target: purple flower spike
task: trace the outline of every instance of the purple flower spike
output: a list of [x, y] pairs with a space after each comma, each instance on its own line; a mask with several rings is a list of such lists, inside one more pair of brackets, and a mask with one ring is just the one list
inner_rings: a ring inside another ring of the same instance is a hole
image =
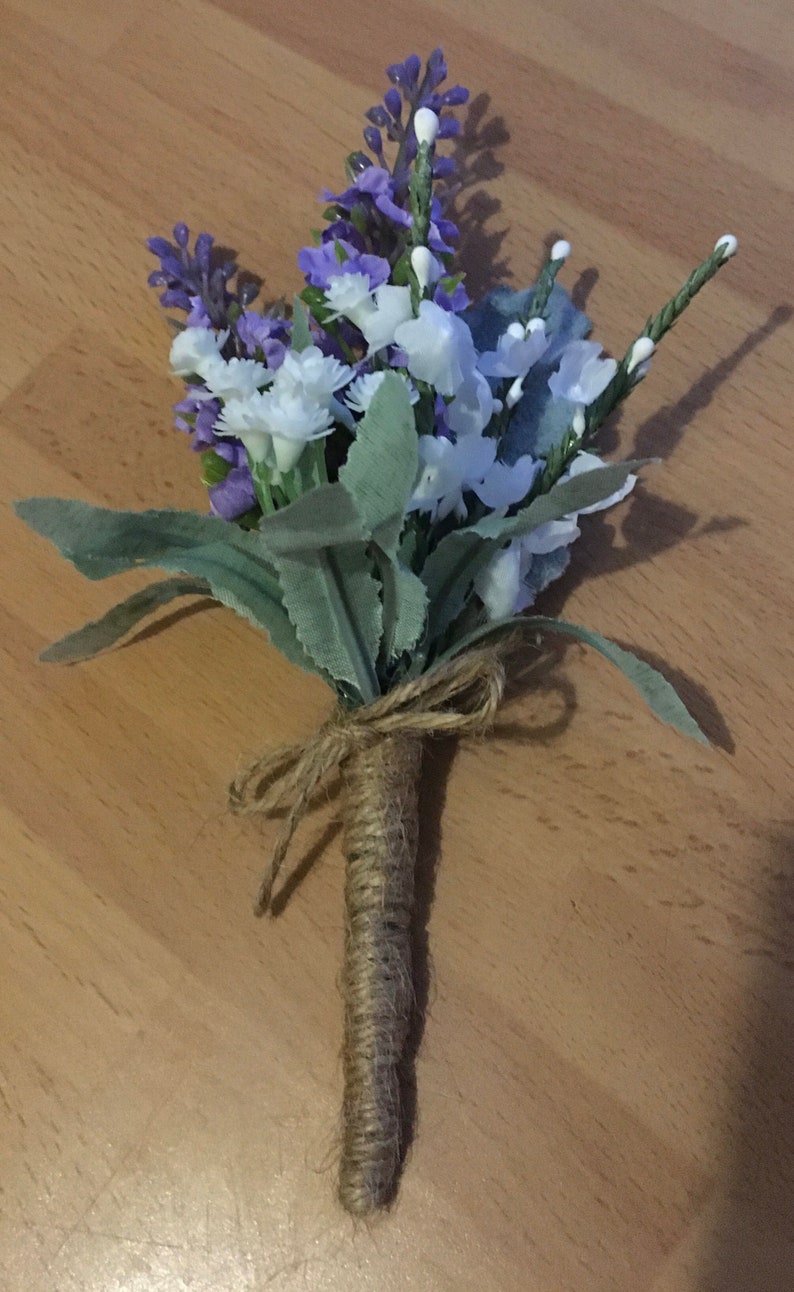
[[471, 94], [468, 89], [460, 85], [455, 85], [443, 93], [442, 100], [443, 105], [449, 107], [459, 106], [467, 103]]
[[383, 142], [381, 132], [374, 126], [369, 126], [364, 129], [363, 133], [365, 142], [372, 152], [381, 160], [383, 153]]
[[377, 105], [368, 110], [365, 114], [366, 117], [373, 125], [385, 128], [389, 125], [389, 115], [384, 107]]

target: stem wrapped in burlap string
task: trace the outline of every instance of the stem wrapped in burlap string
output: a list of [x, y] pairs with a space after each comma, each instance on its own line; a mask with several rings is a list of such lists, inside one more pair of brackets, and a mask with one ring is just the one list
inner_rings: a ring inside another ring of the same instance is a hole
[[260, 914], [270, 909], [274, 885], [295, 831], [320, 782], [341, 769], [345, 786], [345, 945], [343, 988], [345, 1006], [343, 1140], [339, 1193], [343, 1205], [354, 1214], [366, 1214], [389, 1203], [394, 1196], [402, 1156], [401, 1063], [410, 1026], [414, 998], [411, 957], [411, 931], [417, 839], [417, 798], [423, 736], [484, 733], [490, 728], [504, 693], [504, 645], [469, 651], [365, 705], [348, 711], [339, 707], [305, 744], [280, 747], [253, 760], [230, 786], [230, 805], [237, 814], [285, 812], [285, 819], [258, 892], [255, 909]]

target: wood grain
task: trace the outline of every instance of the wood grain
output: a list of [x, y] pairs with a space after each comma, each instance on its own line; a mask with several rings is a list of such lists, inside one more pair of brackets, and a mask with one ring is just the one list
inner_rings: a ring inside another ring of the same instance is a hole
[[39, 667], [36, 651], [142, 581], [85, 584], [3, 507], [1, 891], [2, 1292], [247, 1292], [266, 1288], [377, 1292], [789, 1292], [794, 1282], [794, 816], [791, 786], [791, 441], [794, 244], [794, 23], [785, 0], [604, 1], [447, 0], [376, 7], [350, 0], [342, 17], [309, 2], [0, 0], [0, 476], [5, 501], [32, 493], [60, 493], [118, 505], [205, 505], [184, 440], [170, 430], [167, 330], [147, 289], [144, 238], [182, 218], [233, 245], [274, 297], [296, 287], [295, 255], [315, 217], [314, 197], [358, 138], [361, 113], [380, 93], [384, 63], [444, 41], [454, 76], [476, 95], [466, 139], [475, 160], [461, 201], [464, 250], [477, 288], [495, 272], [520, 286], [536, 271], [545, 242], [564, 233], [576, 248], [570, 279], [607, 345], [618, 351], [724, 230], [738, 234], [743, 251], [677, 327], [614, 431], [615, 447], [665, 459], [622, 510], [590, 524], [574, 570], [544, 605], [636, 647], [677, 682], [715, 744], [705, 752], [656, 723], [604, 662], [571, 647], [536, 687], [516, 691], [493, 739], [431, 753], [424, 791], [422, 901], [432, 959], [425, 1033], [418, 1061], [419, 1126], [397, 1208], [372, 1228], [355, 1227], [333, 1202], [340, 1068], [341, 862], [333, 797], [301, 833], [304, 877], [275, 921], [255, 922], [248, 910], [269, 830], [225, 815], [224, 786], [245, 752], [311, 731], [329, 698], [227, 611], [196, 607], [87, 666]]

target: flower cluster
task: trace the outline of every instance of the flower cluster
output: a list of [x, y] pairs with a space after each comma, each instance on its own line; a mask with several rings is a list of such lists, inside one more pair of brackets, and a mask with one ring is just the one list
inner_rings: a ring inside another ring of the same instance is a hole
[[[232, 287], [237, 264], [213, 262], [213, 239], [201, 233], [191, 254], [186, 226], [174, 227], [174, 245], [156, 237], [148, 244], [161, 262], [149, 282], [165, 288], [161, 301], [187, 315], [171, 347], [171, 370], [186, 381], [185, 397], [176, 405], [177, 426], [192, 433], [194, 447], [200, 449], [212, 512], [249, 528], [320, 483], [335, 480], [386, 372], [398, 373], [409, 395], [417, 431], [418, 471], [404, 520], [424, 558], [451, 529], [513, 514], [555, 485], [604, 466], [591, 447], [603, 417], [646, 375], [655, 343], [647, 328], [620, 364], [586, 336], [589, 325], [554, 280], [572, 251], [567, 241], [554, 243], [535, 288], [525, 293], [498, 292], [473, 310], [452, 259], [458, 229], [445, 213], [454, 165], [438, 146], [461, 131], [452, 110], [469, 99], [465, 87], [441, 88], [448, 73], [441, 50], [435, 50], [423, 68], [415, 54], [386, 69], [391, 84], [382, 103], [369, 109], [363, 137], [372, 157], [358, 151], [347, 158], [347, 187], [323, 192], [325, 227], [296, 257], [306, 282], [289, 320], [282, 311], [253, 311], [257, 287], [246, 281]], [[471, 580], [481, 613], [498, 620], [526, 608], [549, 579], [562, 572], [582, 514], [613, 505], [630, 491], [636, 479], [630, 473], [617, 491], [508, 541]], [[736, 248], [724, 238], [715, 251], [718, 263]]]

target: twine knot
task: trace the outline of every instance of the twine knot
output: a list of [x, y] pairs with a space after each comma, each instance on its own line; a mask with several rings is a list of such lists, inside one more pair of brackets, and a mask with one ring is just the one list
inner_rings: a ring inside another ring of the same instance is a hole
[[254, 908], [261, 915], [270, 908], [273, 889], [296, 828], [306, 812], [315, 789], [327, 776], [338, 771], [352, 753], [391, 735], [413, 736], [484, 733], [491, 727], [503, 695], [505, 680], [504, 643], [495, 647], [467, 651], [411, 681], [404, 682], [367, 705], [348, 710], [337, 706], [326, 722], [303, 743], [283, 746], [257, 756], [238, 775], [229, 788], [229, 807], [238, 815], [287, 813], [259, 888]]

